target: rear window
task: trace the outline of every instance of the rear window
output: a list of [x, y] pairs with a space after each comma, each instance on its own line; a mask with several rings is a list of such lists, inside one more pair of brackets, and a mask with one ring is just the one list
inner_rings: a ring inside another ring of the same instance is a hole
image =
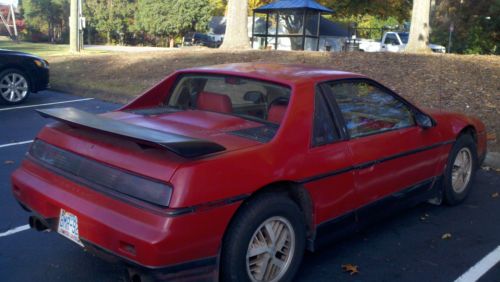
[[183, 75], [178, 80], [168, 101], [168, 106], [180, 110], [197, 110], [214, 112], [231, 115], [272, 124], [280, 124], [287, 109], [291, 91], [290, 88], [280, 85], [262, 81], [233, 76], [213, 75]]

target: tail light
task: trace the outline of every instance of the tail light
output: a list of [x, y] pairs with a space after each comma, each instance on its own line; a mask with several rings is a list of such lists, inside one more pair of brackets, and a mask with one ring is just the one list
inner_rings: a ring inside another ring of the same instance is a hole
[[63, 171], [64, 173], [90, 184], [91, 188], [96, 188], [99, 190], [107, 190], [115, 192], [159, 206], [164, 207], [168, 207], [172, 192], [172, 187], [167, 184], [157, 180], [148, 178], [86, 158], [77, 154], [61, 149], [37, 139], [32, 145], [29, 152], [30, 156], [48, 166]]

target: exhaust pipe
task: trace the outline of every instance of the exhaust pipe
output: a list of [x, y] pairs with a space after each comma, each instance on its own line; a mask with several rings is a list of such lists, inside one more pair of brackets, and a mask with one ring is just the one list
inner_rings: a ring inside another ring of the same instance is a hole
[[37, 216], [30, 216], [29, 219], [29, 224], [30, 228], [34, 229], [38, 231], [45, 231], [50, 229], [50, 227], [48, 223], [43, 219]]
[[125, 275], [125, 280], [128, 282], [147, 282], [154, 281], [158, 280], [156, 279], [152, 276], [148, 275], [148, 274], [138, 270], [138, 269], [131, 267], [127, 267]]

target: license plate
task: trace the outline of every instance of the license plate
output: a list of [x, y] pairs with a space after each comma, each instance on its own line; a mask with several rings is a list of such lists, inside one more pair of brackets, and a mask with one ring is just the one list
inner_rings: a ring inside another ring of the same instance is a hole
[[71, 213], [66, 211], [63, 209], [61, 209], [60, 214], [58, 228], [58, 233], [73, 241], [83, 247], [83, 243], [79, 240], [78, 220], [77, 216]]

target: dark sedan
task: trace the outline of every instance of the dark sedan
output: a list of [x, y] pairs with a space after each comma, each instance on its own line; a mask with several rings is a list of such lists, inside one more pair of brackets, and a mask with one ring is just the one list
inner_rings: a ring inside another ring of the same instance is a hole
[[0, 103], [9, 104], [17, 104], [22, 102], [28, 97], [30, 93], [37, 92], [46, 89], [49, 83], [49, 65], [47, 61], [41, 58], [31, 54], [20, 52], [0, 49]]

